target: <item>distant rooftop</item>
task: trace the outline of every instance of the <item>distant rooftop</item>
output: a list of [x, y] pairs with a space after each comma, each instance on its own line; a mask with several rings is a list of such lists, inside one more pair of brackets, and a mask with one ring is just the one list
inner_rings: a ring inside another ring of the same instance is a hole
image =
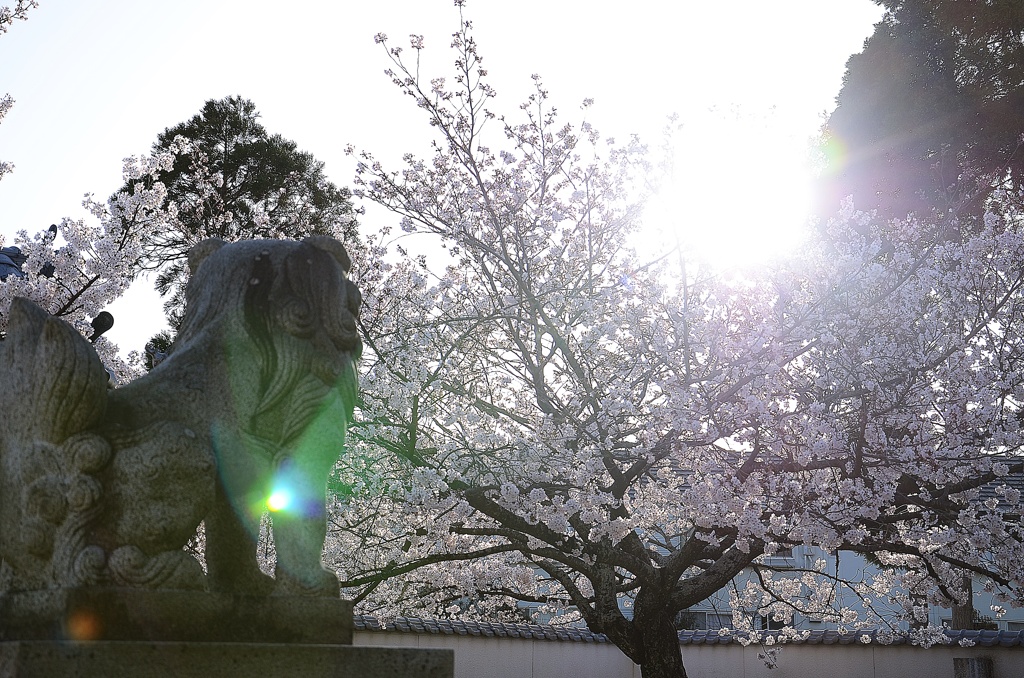
[[[515, 638], [563, 642], [606, 643], [610, 642], [604, 634], [598, 634], [584, 628], [534, 624], [425, 619], [412, 617], [398, 617], [383, 624], [377, 617], [357, 614], [354, 618], [354, 630], [376, 632], [393, 632], [419, 634]], [[853, 645], [869, 647], [880, 645], [911, 645], [906, 636], [881, 632], [876, 630], [843, 633], [833, 630], [815, 630], [784, 642], [789, 644], [812, 645]], [[946, 630], [943, 635], [948, 639], [947, 644], [959, 644], [962, 640], [980, 647], [1024, 647], [1024, 631]], [[732, 631], [724, 635], [717, 631], [683, 630], [678, 632], [681, 645], [727, 645], [739, 642], [743, 632]], [[765, 636], [779, 638], [782, 633], [765, 631]], [[865, 636], [870, 638], [869, 644], [862, 641]]]
[[0, 248], [0, 280], [4, 280], [10, 275], [14, 275], [21, 278], [24, 274], [21, 268], [26, 259], [19, 248], [15, 246]]
[[381, 631], [424, 634], [519, 638], [535, 640], [608, 643], [607, 637], [603, 634], [596, 634], [585, 628], [549, 625], [514, 623], [424, 619], [412, 617], [398, 617], [383, 624], [377, 617], [365, 615], [354, 615], [354, 629], [364, 631]]

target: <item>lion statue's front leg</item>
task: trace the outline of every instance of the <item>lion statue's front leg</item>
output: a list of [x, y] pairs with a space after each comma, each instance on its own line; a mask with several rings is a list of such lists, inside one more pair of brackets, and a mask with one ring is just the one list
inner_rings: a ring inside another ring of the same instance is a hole
[[[220, 476], [217, 499], [206, 521], [207, 557], [211, 587], [216, 590], [260, 595], [271, 591], [277, 595], [312, 595], [337, 596], [339, 591], [336, 575], [322, 566], [321, 555], [327, 528], [326, 503], [326, 481], [337, 459], [351, 412], [345, 400], [336, 392], [325, 396], [316, 415], [293, 445], [278, 448], [271, 443], [248, 435], [241, 439], [217, 441]], [[257, 562], [254, 535], [258, 534], [264, 509], [269, 509], [277, 562], [273, 581], [261, 573]]]

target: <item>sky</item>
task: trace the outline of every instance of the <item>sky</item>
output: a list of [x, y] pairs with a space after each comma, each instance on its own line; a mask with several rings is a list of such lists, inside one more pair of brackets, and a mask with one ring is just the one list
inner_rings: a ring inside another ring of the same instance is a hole
[[[206, 100], [237, 94], [253, 100], [268, 131], [284, 135], [325, 163], [327, 176], [339, 186], [350, 186], [355, 164], [343, 151], [349, 143], [394, 166], [405, 152], [426, 154], [431, 131], [412, 102], [401, 95], [383, 72], [390, 64], [373, 35], [386, 32], [391, 44], [407, 47], [409, 34], [424, 35], [423, 66], [427, 75], [448, 75], [454, 55], [447, 47], [460, 19], [452, 0], [377, 0], [371, 2], [236, 0], [39, 0], [40, 7], [0, 37], [0, 94], [9, 93], [17, 101], [0, 126], [0, 160], [14, 163], [15, 170], [0, 181], [0, 233], [9, 245], [18, 230], [39, 231], [65, 217], [83, 218], [83, 193], [104, 197], [121, 187], [122, 158], [147, 153], [159, 132], [198, 113]], [[493, 108], [513, 114], [532, 86], [531, 74], [539, 73], [565, 121], [580, 121], [582, 100], [596, 100], [585, 116], [604, 135], [623, 140], [634, 134], [657, 146], [669, 115], [677, 113], [683, 128], [676, 142], [676, 176], [652, 207], [651, 219], [670, 222], [696, 245], [735, 262], [787, 245], [790, 232], [806, 221], [809, 146], [838, 95], [847, 58], [862, 48], [882, 10], [870, 0], [757, 0], [596, 3], [591, 0], [467, 0], [465, 9], [498, 96]], [[164, 325], [160, 301], [145, 278], [111, 308], [117, 323], [107, 336], [125, 350], [138, 349]], [[370, 230], [391, 221], [388, 214], [370, 212], [361, 224]]]

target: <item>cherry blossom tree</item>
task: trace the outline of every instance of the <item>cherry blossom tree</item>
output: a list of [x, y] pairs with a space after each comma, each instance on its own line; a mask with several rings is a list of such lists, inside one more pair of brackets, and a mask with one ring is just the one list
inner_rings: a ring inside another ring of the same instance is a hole
[[[168, 228], [177, 219], [174, 205], [166, 206], [164, 185], [153, 179], [173, 163], [176, 148], [153, 155], [125, 159], [123, 175], [130, 188], [113, 195], [106, 203], [98, 202], [90, 193], [85, 196], [83, 205], [90, 216], [87, 220], [66, 218], [52, 228], [33, 235], [24, 230], [18, 233], [14, 242], [25, 258], [22, 268], [23, 276], [9, 275], [0, 284], [0, 332], [5, 331], [10, 304], [15, 297], [28, 298], [52, 314], [68, 321], [89, 338], [95, 333], [90, 321], [115, 299], [125, 292], [138, 273], [144, 236], [152, 229]], [[123, 361], [116, 346], [101, 336], [94, 344], [104, 363], [122, 383], [138, 376], [138, 360]]]
[[[140, 253], [140, 241], [144, 228], [159, 228], [174, 220], [174, 211], [161, 208], [165, 192], [163, 186], [152, 182], [153, 175], [173, 162], [174, 153], [166, 152], [146, 157], [125, 159], [124, 178], [140, 185], [113, 195], [106, 204], [96, 201], [91, 194], [86, 194], [83, 204], [91, 220], [65, 218], [60, 224], [30, 236], [26, 230], [19, 231], [14, 242], [24, 259], [21, 268], [22, 275], [8, 275], [0, 283], [0, 339], [4, 333], [11, 301], [16, 297], [25, 297], [76, 326], [86, 337], [96, 338], [95, 345], [103, 361], [119, 380], [126, 381], [136, 374], [136, 368], [119, 357], [116, 346], [104, 338], [98, 337], [90, 322], [111, 302], [126, 290], [137, 270]], [[15, 20], [26, 20], [28, 10], [39, 6], [34, 0], [19, 0], [14, 7], [0, 7], [0, 35], [6, 32]], [[0, 122], [14, 103], [9, 94], [0, 98]], [[0, 162], [0, 178], [14, 168], [11, 163]]]
[[15, 20], [26, 20], [28, 10], [39, 7], [37, 0], [18, 0], [13, 8], [6, 6], [0, 7], [0, 34], [6, 33]]
[[[28, 9], [37, 8], [39, 3], [34, 0], [18, 0], [12, 10], [9, 6], [0, 6], [0, 35], [6, 33], [15, 20], [27, 20]], [[0, 99], [0, 123], [15, 102], [9, 94], [4, 94]], [[0, 161], [0, 180], [6, 174], [13, 170], [13, 165], [8, 162]]]
[[[454, 82], [419, 75], [424, 38], [411, 35], [411, 57], [378, 34], [393, 64], [388, 75], [427, 117], [436, 137], [430, 158], [405, 157], [402, 169], [390, 170], [362, 151], [354, 193], [397, 214], [405, 239], [386, 248], [389, 231], [354, 255], [364, 298], [362, 416], [333, 484], [336, 497], [329, 555], [361, 608], [382, 615], [515, 616], [523, 603], [544, 605], [560, 621], [580, 620], [612, 641], [650, 677], [686, 676], [673, 618], [746, 573], [744, 586], [733, 588], [734, 623], [746, 643], [760, 639], [746, 612], [790, 622], [794, 613], [820, 616], [852, 629], [878, 625], [896, 632], [926, 601], [947, 605], [964, 597], [963, 576], [979, 577], [1008, 604], [1024, 605], [1024, 533], [1020, 495], [1000, 479], [1022, 471], [1020, 403], [1024, 397], [1024, 220], [1011, 195], [980, 230], [954, 240], [917, 221], [883, 223], [847, 208], [801, 255], [744, 275], [723, 276], [674, 250], [652, 255], [640, 209], [652, 164], [642, 144], [604, 141], [590, 125], [563, 125], [540, 81], [514, 118], [498, 116], [469, 22], [463, 20], [451, 43], [456, 54]], [[796, 545], [875, 554], [879, 572], [867, 581], [844, 581], [821, 565], [781, 569], [770, 555]], [[843, 586], [859, 598], [867, 612], [835, 606]], [[917, 630], [918, 642], [935, 642], [935, 629]], [[884, 616], [876, 601], [902, 612]]]
[[176, 153], [174, 164], [154, 178], [165, 185], [167, 203], [175, 203], [178, 215], [171, 229], [150, 229], [144, 240], [143, 267], [157, 271], [156, 290], [166, 298], [165, 309], [172, 327], [179, 325], [184, 304], [184, 288], [188, 278], [186, 259], [189, 249], [203, 239], [215, 237], [230, 241], [257, 238], [299, 238], [309, 235], [335, 235], [345, 240], [353, 240], [357, 229], [348, 189], [340, 189], [327, 179], [322, 162], [309, 153], [298, 149], [296, 143], [264, 129], [254, 102], [238, 96], [207, 101], [200, 112], [186, 121], [168, 128], [159, 134], [151, 152], [157, 154], [182, 145], [182, 139], [189, 141], [187, 152]]

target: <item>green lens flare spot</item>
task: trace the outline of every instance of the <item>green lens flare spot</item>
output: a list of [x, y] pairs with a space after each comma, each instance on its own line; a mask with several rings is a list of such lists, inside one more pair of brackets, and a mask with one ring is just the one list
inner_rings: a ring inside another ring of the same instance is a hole
[[289, 490], [282, 488], [274, 490], [267, 499], [267, 508], [272, 512], [278, 512], [287, 509], [292, 502], [292, 494]]

